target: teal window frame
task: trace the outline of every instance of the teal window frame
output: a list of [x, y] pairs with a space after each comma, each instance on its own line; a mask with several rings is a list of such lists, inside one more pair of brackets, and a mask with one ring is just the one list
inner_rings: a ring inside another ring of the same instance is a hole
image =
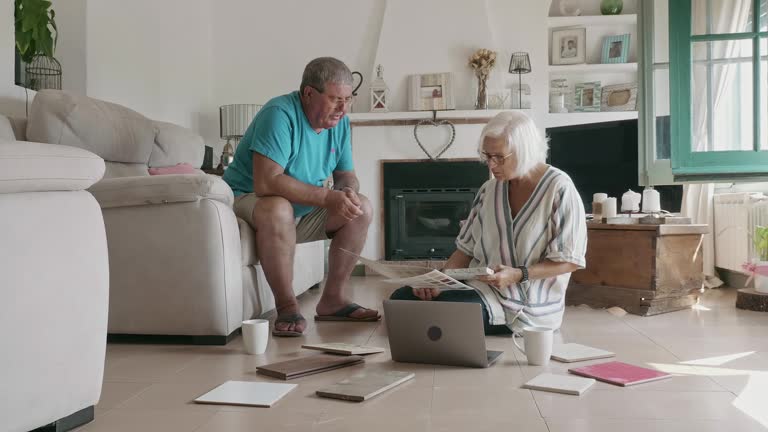
[[[761, 7], [761, 0], [753, 0], [753, 8], [752, 31], [739, 33], [692, 35], [692, 0], [669, 0], [669, 36], [671, 120], [672, 157], [670, 161], [675, 181], [731, 180], [768, 179], [768, 150], [760, 150], [761, 140], [760, 120], [761, 112], [761, 77], [760, 40], [768, 37], [768, 32], [759, 32]], [[692, 64], [691, 53], [693, 43], [698, 42], [741, 40], [752, 39], [753, 43], [752, 61], [753, 65], [753, 151], [722, 151], [694, 152], [692, 145]]]

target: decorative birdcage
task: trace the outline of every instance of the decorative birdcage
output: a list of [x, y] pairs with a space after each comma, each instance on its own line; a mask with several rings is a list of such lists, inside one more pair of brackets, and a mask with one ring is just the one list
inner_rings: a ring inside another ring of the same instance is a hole
[[25, 79], [26, 87], [35, 91], [45, 89], [61, 89], [62, 73], [61, 64], [55, 58], [40, 54], [36, 54], [32, 59], [25, 67]]

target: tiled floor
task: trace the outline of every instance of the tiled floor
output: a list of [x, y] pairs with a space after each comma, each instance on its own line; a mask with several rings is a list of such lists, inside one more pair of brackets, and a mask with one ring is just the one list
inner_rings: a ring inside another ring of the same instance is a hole
[[[140, 345], [109, 345], [104, 386], [95, 421], [80, 430], [89, 432], [154, 431], [170, 432], [309, 431], [499, 431], [662, 431], [731, 432], [768, 431], [768, 313], [748, 312], [735, 309], [735, 289], [709, 290], [696, 309], [645, 318], [629, 315], [618, 317], [604, 310], [568, 306], [558, 341], [588, 344], [616, 352], [618, 360], [654, 367], [677, 374], [672, 379], [625, 388], [599, 383], [581, 397], [525, 390], [519, 386], [545, 369], [565, 373], [567, 366], [553, 361], [547, 368], [528, 366], [523, 355], [516, 352], [509, 337], [487, 337], [489, 349], [505, 350], [504, 358], [488, 370], [392, 363], [388, 352], [367, 357], [365, 364], [291, 381], [300, 385], [271, 409], [193, 404], [191, 400], [226, 380], [271, 381], [255, 373], [257, 365], [297, 357], [303, 342], [336, 341], [388, 346], [384, 323], [355, 323], [311, 322], [304, 338], [271, 339], [266, 355], [244, 355], [240, 338], [223, 347]], [[315, 397], [315, 390], [364, 369], [396, 369], [416, 372], [416, 378], [374, 399], [360, 404]], [[355, 300], [364, 305], [376, 305], [393, 290], [378, 279], [357, 277], [351, 282]], [[304, 315], [311, 318], [320, 291], [314, 290], [301, 297]]]

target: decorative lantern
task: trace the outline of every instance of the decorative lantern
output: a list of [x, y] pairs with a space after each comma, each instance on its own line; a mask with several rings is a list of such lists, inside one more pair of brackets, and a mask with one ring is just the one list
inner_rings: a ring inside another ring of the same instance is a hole
[[45, 89], [61, 89], [62, 75], [62, 70], [60, 62], [53, 57], [49, 57], [43, 54], [36, 54], [26, 66], [25, 71], [26, 87], [33, 90], [37, 91]]
[[370, 90], [371, 112], [388, 112], [388, 98], [389, 90], [383, 79], [383, 67], [379, 64], [376, 69], [376, 79], [370, 84]]

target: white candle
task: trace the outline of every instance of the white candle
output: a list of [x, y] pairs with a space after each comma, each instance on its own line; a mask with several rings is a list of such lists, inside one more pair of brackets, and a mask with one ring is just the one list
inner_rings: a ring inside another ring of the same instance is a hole
[[643, 192], [642, 209], [644, 213], [657, 213], [661, 211], [660, 206], [660, 196], [659, 192], [654, 189], [650, 188], [646, 188]]
[[609, 196], [605, 193], [594, 193], [593, 196], [593, 202], [601, 202], [605, 200]]
[[615, 197], [610, 197], [605, 199], [602, 203], [602, 218], [611, 218], [617, 216], [617, 201]]

